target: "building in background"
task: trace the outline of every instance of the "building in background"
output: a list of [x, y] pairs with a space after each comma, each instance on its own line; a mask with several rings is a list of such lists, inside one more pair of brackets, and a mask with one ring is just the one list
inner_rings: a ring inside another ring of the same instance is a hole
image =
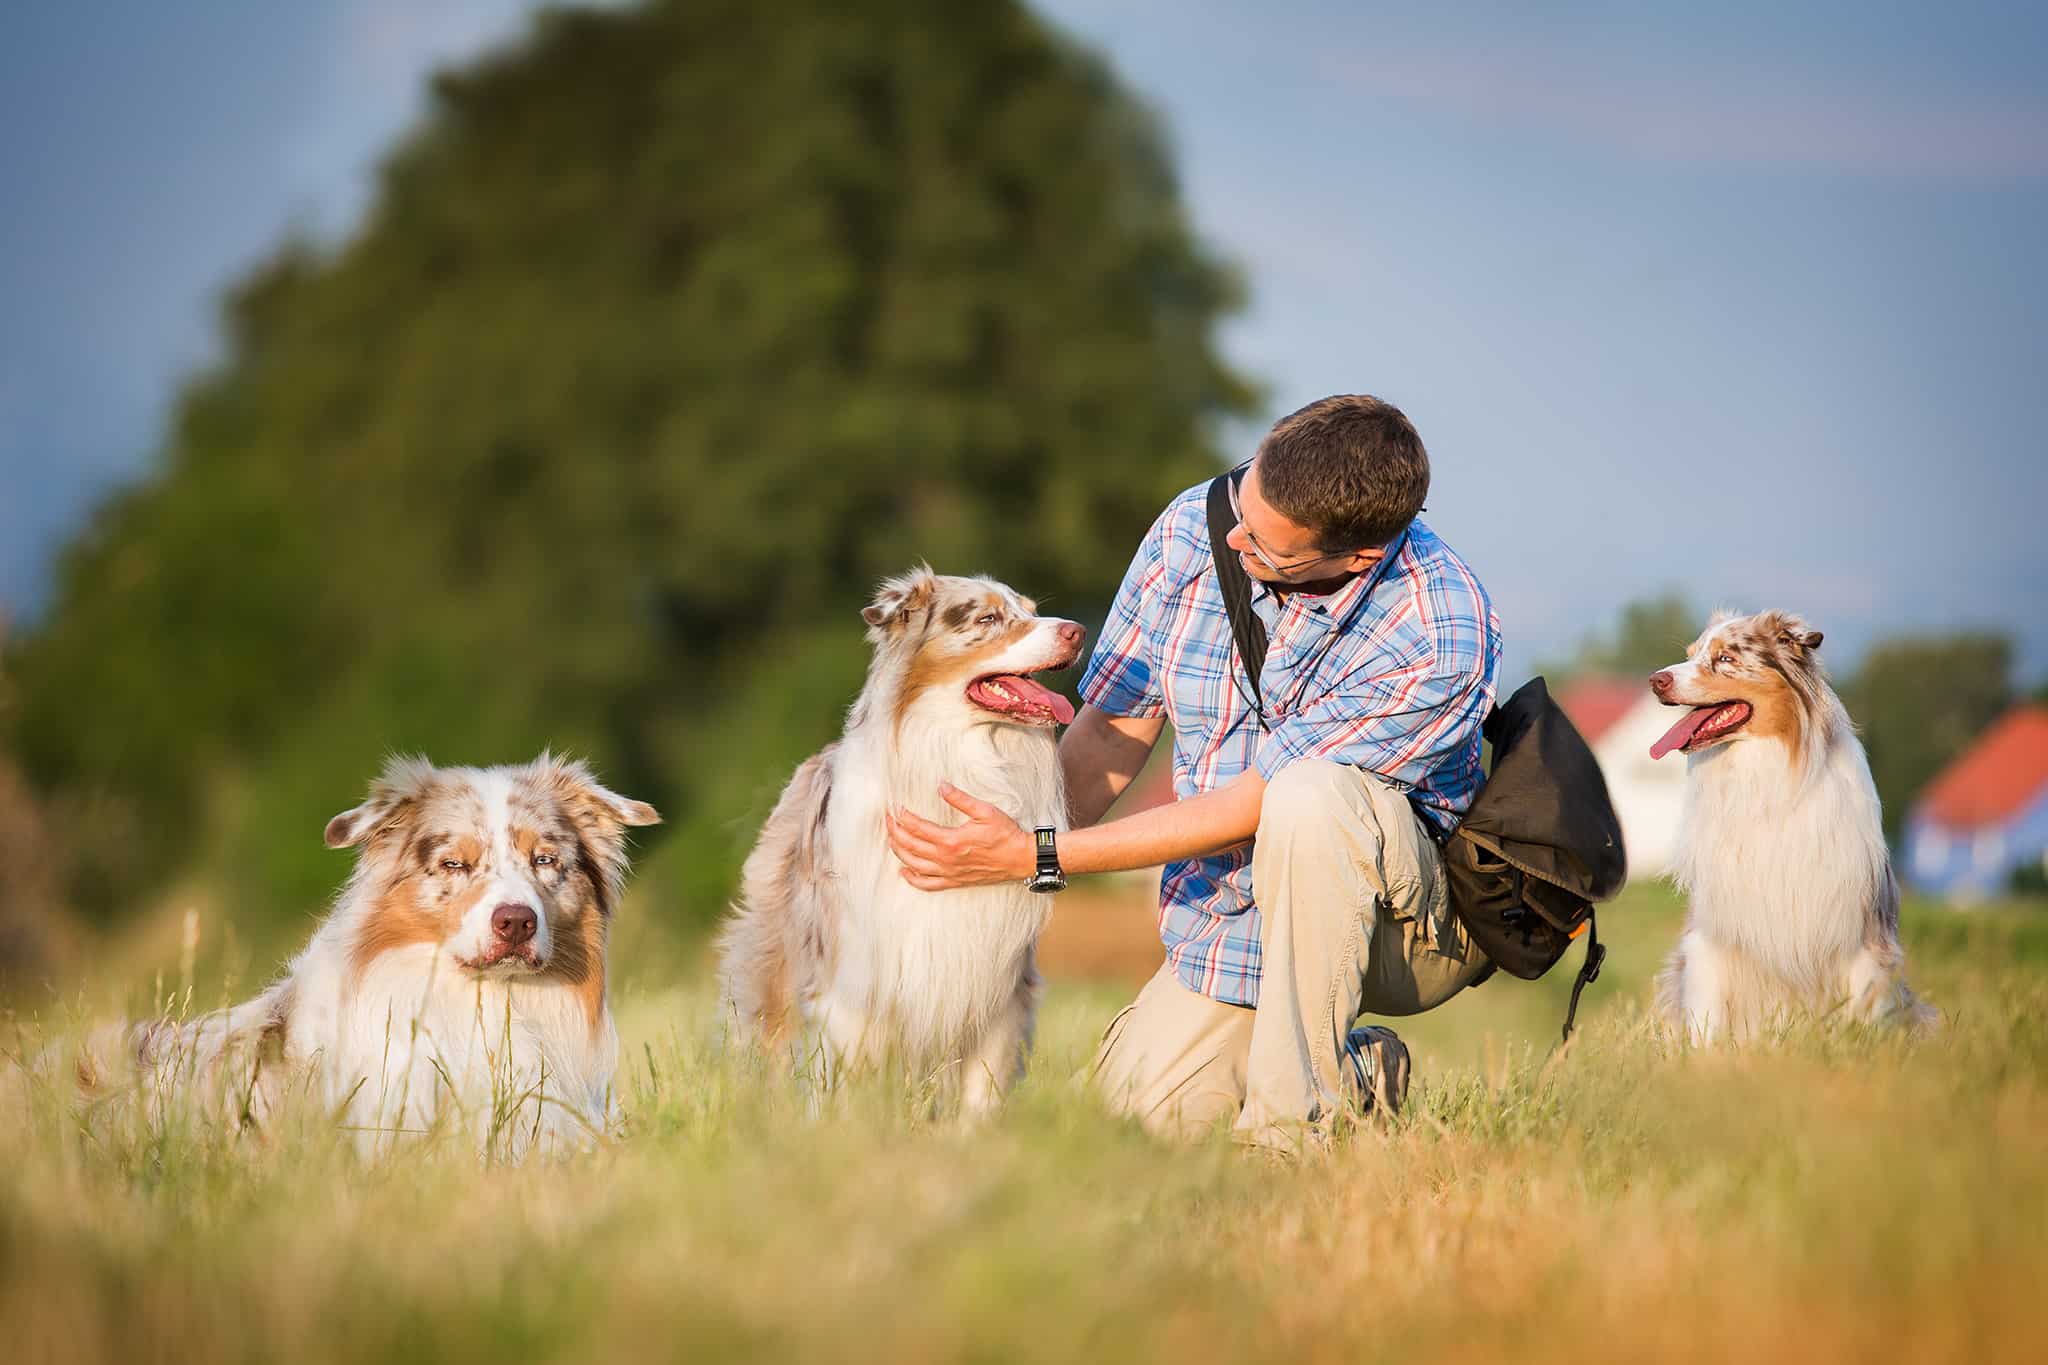
[[1955, 899], [1973, 899], [2005, 893], [2020, 878], [2048, 876], [2048, 707], [2024, 704], [2006, 713], [1931, 782], [1913, 808], [1906, 830], [1904, 868], [1907, 880], [1920, 889]]
[[1679, 826], [1686, 765], [1682, 755], [1654, 761], [1649, 755], [1652, 744], [1673, 724], [1677, 713], [1657, 702], [1643, 680], [1592, 676], [1567, 683], [1556, 696], [1559, 704], [1587, 741], [1601, 767], [1623, 833], [1631, 880], [1664, 875], [1670, 872]]

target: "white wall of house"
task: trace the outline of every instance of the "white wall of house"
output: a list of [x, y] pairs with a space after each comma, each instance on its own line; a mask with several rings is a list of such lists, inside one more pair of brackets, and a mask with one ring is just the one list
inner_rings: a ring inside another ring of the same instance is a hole
[[1660, 705], [1646, 692], [1642, 700], [1608, 727], [1593, 745], [1623, 830], [1631, 880], [1663, 875], [1670, 870], [1678, 832], [1686, 766], [1686, 757], [1675, 752], [1658, 761], [1649, 758], [1650, 747], [1680, 718], [1681, 710]]

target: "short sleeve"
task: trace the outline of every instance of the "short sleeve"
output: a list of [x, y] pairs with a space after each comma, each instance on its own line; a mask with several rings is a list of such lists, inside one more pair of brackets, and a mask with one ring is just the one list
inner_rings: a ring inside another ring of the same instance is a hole
[[1164, 575], [1163, 544], [1167, 514], [1163, 512], [1148, 532], [1126, 571], [1078, 687], [1083, 699], [1109, 715], [1125, 717], [1152, 717], [1164, 713], [1164, 699], [1155, 666], [1157, 631], [1163, 608], [1161, 598]]

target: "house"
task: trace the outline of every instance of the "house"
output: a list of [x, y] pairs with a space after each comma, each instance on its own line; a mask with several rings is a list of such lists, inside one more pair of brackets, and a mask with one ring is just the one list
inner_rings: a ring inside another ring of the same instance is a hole
[[1596, 677], [1568, 682], [1555, 698], [1592, 749], [1604, 777], [1623, 832], [1631, 878], [1659, 876], [1670, 872], [1680, 823], [1686, 764], [1680, 755], [1654, 761], [1648, 754], [1654, 742], [1672, 726], [1677, 713], [1657, 702], [1643, 679]]
[[1904, 868], [1907, 879], [1924, 890], [1957, 899], [1972, 899], [2004, 893], [2022, 871], [2048, 872], [2048, 705], [2021, 705], [2007, 712], [1930, 783], [1911, 810], [1906, 830]]

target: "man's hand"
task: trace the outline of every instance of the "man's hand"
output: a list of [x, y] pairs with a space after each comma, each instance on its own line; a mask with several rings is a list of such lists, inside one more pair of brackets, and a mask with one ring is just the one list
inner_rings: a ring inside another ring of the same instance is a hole
[[890, 844], [902, 864], [902, 875], [912, 886], [929, 891], [1027, 880], [1036, 868], [1033, 835], [999, 809], [943, 781], [938, 788], [941, 798], [968, 817], [966, 824], [955, 827], [942, 826], [905, 809], [884, 816]]

